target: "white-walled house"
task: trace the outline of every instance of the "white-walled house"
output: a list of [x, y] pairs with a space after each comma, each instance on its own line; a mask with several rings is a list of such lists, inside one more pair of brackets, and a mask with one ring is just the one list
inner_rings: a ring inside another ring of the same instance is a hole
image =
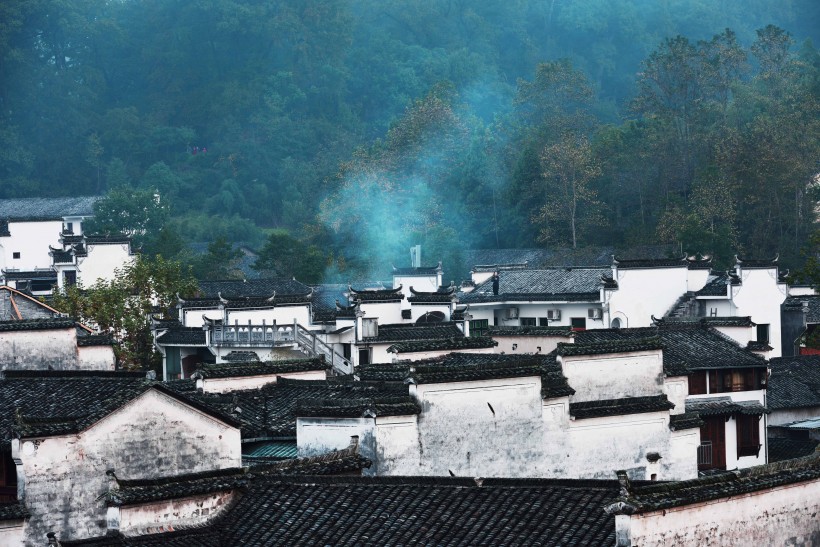
[[[101, 197], [95, 196], [64, 198], [25, 198], [0, 200], [0, 277], [4, 283], [14, 282], [17, 288], [29, 287], [35, 293], [50, 292], [51, 287], [57, 281], [51, 266], [50, 248], [60, 246], [60, 238], [62, 233], [82, 235], [84, 221], [94, 215], [93, 205]], [[47, 278], [46, 272], [51, 272]]]
[[61, 247], [50, 249], [57, 280], [57, 286], [61, 290], [68, 286], [79, 284], [84, 287], [90, 287], [99, 282], [111, 281], [115, 278], [117, 271], [134, 262], [135, 254], [132, 249], [130, 237], [118, 236], [62, 235], [61, 240]]
[[24, 503], [30, 515], [25, 525], [25, 545], [46, 544], [46, 534], [60, 528], [63, 540], [75, 540], [105, 534], [107, 511], [100, 499], [108, 490], [110, 470], [124, 477], [148, 479], [241, 466], [241, 442], [238, 422], [135, 373], [6, 371], [0, 383], [0, 428], [3, 434], [0, 449], [5, 462], [12, 462], [16, 469], [15, 483], [18, 501]]
[[[665, 376], [661, 347], [657, 339], [631, 342], [628, 349], [618, 345], [587, 347], [563, 344], [549, 356], [454, 353], [437, 359], [360, 367], [358, 374], [362, 379], [410, 382], [410, 394], [417, 406], [390, 405], [388, 401], [374, 401], [369, 409], [340, 401], [333, 405], [307, 401], [297, 408], [297, 440], [301, 455], [311, 455], [343, 443], [345, 434], [357, 434], [364, 440], [362, 453], [375, 461], [367, 473], [379, 475], [421, 475], [444, 476], [597, 478], [609, 476], [613, 465], [623, 464], [636, 479], [689, 479], [697, 475], [698, 419], [685, 413], [685, 376], [658, 383]], [[609, 379], [605, 386], [587, 375], [594, 370], [596, 377]]]
[[117, 365], [112, 340], [107, 336], [91, 335], [89, 329], [72, 319], [56, 317], [47, 319], [39, 319], [0, 321], [0, 370], [106, 371], [113, 371]]

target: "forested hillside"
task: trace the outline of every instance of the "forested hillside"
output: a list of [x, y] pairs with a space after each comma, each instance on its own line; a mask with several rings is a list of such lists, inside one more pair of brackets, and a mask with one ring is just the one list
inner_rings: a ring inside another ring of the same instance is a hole
[[[459, 248], [671, 244], [689, 252], [715, 253], [723, 262], [737, 251], [753, 256], [781, 255], [781, 261], [796, 268], [815, 228], [820, 152], [820, 57], [812, 42], [820, 31], [819, 6], [812, 0], [634, 1], [570, 0], [479, 2], [460, 0], [202, 0], [194, 3], [175, 0], [9, 0], [0, 6], [0, 198], [114, 193], [109, 206], [144, 211], [158, 192], [162, 206], [146, 224], [145, 252], [185, 257], [191, 242], [211, 242], [210, 266], [232, 260], [229, 242], [242, 241], [261, 251], [266, 272], [312, 280], [366, 276], [382, 265], [405, 265], [409, 244], [423, 244], [424, 262], [457, 261]], [[225, 276], [225, 268], [204, 266], [200, 277]], [[114, 214], [99, 226], [110, 229], [120, 217]]]

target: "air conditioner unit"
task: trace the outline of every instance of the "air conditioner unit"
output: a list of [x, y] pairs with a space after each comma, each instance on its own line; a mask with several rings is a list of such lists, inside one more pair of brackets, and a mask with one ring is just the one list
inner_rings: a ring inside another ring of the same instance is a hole
[[507, 308], [505, 311], [505, 318], [508, 319], [517, 319], [519, 316], [519, 309], [517, 308]]
[[559, 321], [561, 318], [561, 313], [560, 309], [549, 309], [547, 312], [547, 316], [548, 320], [553, 321]]
[[602, 317], [602, 310], [599, 308], [592, 308], [588, 309], [588, 318], [591, 319], [601, 319]]

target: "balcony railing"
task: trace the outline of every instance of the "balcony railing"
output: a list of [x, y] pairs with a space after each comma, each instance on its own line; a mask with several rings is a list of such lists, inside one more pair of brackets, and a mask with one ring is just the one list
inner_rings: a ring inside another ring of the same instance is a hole
[[264, 325], [250, 325], [216, 326], [212, 327], [211, 336], [212, 344], [218, 346], [247, 345], [274, 346], [280, 344], [294, 344], [294, 327], [290, 326]]

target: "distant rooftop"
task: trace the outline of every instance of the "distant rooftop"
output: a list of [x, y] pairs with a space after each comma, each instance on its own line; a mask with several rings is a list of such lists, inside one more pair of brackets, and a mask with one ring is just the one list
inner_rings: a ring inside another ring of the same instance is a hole
[[12, 220], [59, 220], [67, 216], [93, 216], [94, 212], [93, 207], [94, 203], [99, 200], [102, 196], [82, 196], [80, 197], [34, 198], [0, 199], [0, 218]]

